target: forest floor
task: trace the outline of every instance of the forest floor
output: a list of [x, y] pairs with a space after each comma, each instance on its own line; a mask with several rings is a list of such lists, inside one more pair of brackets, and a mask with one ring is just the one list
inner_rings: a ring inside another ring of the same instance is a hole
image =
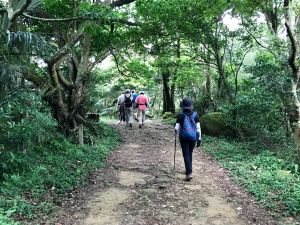
[[174, 131], [171, 126], [163, 124], [158, 121], [147, 121], [146, 125], [140, 129], [136, 123], [133, 128], [128, 128], [124, 125], [112, 124], [121, 134], [122, 143], [118, 150], [114, 151], [109, 158], [107, 167], [94, 172], [91, 176], [91, 185], [77, 191], [69, 201], [64, 203], [64, 208], [59, 219], [55, 221], [57, 225], [160, 225], [220, 225], [269, 224], [282, 224], [277, 221], [244, 190], [236, 184], [231, 181], [226, 170], [219, 166], [214, 159], [195, 147], [193, 158], [193, 172], [194, 178], [189, 182], [183, 181], [184, 176], [184, 166], [180, 146], [177, 139], [176, 168], [176, 175], [173, 170], [174, 144]]

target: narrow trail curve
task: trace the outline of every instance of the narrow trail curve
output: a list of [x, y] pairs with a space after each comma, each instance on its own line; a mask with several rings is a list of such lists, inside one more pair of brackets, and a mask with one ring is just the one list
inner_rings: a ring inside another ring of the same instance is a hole
[[180, 146], [177, 142], [176, 167], [176, 176], [173, 172], [174, 134], [172, 127], [162, 124], [158, 121], [147, 121], [148, 123], [140, 130], [135, 123], [133, 129], [114, 124], [113, 126], [120, 131], [123, 142], [119, 149], [112, 154], [108, 161], [109, 166], [94, 175], [94, 183], [82, 198], [79, 206], [66, 212], [60, 223], [67, 225], [166, 225], [232, 225], [261, 224], [276, 224], [264, 209], [257, 205], [251, 196], [230, 181], [226, 171], [222, 168], [209, 156], [195, 149], [193, 163], [193, 169], [194, 179], [190, 182], [183, 182], [184, 175], [183, 161]]

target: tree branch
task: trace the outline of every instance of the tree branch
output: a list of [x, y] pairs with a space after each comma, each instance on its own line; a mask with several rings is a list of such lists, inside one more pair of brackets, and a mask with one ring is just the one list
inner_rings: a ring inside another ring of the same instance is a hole
[[56, 72], [60, 82], [69, 90], [72, 88], [72, 83], [70, 82], [65, 78], [61, 72], [59, 66], [60, 68], [60, 64], [59, 62], [56, 66]]
[[131, 26], [140, 26], [143, 24], [139, 22], [134, 22], [128, 21], [124, 19], [110, 19], [110, 23], [111, 22], [119, 23]]
[[23, 14], [23, 12], [27, 9], [31, 2], [31, 0], [26, 0], [26, 1], [19, 9], [15, 11], [11, 19], [10, 20], [11, 23], [13, 23], [15, 19], [19, 16]]
[[[33, 71], [28, 69], [26, 69], [23, 73], [24, 78], [29, 81], [36, 85], [37, 87], [41, 87], [48, 83], [47, 80], [46, 80], [42, 78]], [[50, 87], [52, 87], [51, 85]]]
[[111, 50], [110, 52], [113, 56], [115, 60], [118, 72], [123, 76], [127, 76], [120, 70], [119, 66], [119, 63], [117, 58], [113, 51]]
[[26, 13], [23, 13], [22, 16], [24, 16], [26, 18], [36, 20], [47, 22], [67, 22], [77, 20], [84, 19], [88, 19], [88, 17], [80, 16], [76, 17], [64, 18], [44, 18], [32, 16]]
[[4, 7], [0, 8], [0, 13], [4, 13], [7, 12], [7, 7]]
[[291, 43], [291, 52], [288, 60], [291, 67], [294, 73], [297, 73], [298, 71], [297, 65], [296, 64], [297, 48], [297, 42], [295, 38], [288, 22], [285, 22], [285, 25], [287, 32], [289, 38]]
[[245, 29], [247, 33], [251, 36], [258, 45], [267, 50], [273, 55], [276, 56], [276, 55], [272, 50], [265, 46], [261, 43], [259, 41], [255, 36], [255, 35], [252, 34], [246, 27], [245, 25]]
[[81, 47], [82, 51], [81, 52], [81, 56], [78, 68], [78, 72], [77, 76], [76, 81], [81, 80], [81, 78], [85, 75], [88, 70], [89, 62], [89, 58], [91, 43], [92, 40], [90, 36], [87, 35], [86, 34], [81, 42]]
[[117, 0], [119, 1], [112, 2], [110, 5], [112, 8], [119, 7], [124, 5], [129, 4], [136, 1], [137, 0]]
[[[98, 18], [90, 18], [85, 16], [81, 16], [65, 18], [47, 18], [37, 17], [30, 15], [26, 13], [21, 14], [26, 18], [34, 20], [42, 21], [47, 22], [67, 22], [79, 20], [87, 20], [96, 21], [100, 19]], [[131, 26], [140, 26], [141, 24], [142, 23], [128, 21], [124, 19], [110, 19], [109, 22], [114, 23], [119, 23]], [[103, 22], [105, 21], [101, 20], [101, 24], [105, 23]]]
[[201, 61], [197, 62], [195, 62], [196, 65], [201, 66], [208, 66], [209, 67], [217, 70], [218, 68], [213, 64]]
[[252, 48], [253, 47], [249, 47], [244, 53], [241, 60], [240, 59], [240, 64], [239, 62], [238, 67], [235, 73], [237, 74], [234, 76], [237, 76], [242, 66], [246, 56], [248, 53]]
[[94, 61], [96, 62], [91, 63], [88, 69], [88, 71], [91, 71], [97, 64], [101, 62], [105, 59], [110, 55], [110, 51], [108, 50], [107, 49], [104, 54], [101, 54], [103, 55], [96, 60]]
[[52, 65], [50, 64], [54, 64], [66, 55], [70, 50], [71, 46], [75, 45], [81, 38], [83, 36], [83, 32], [78, 32], [73, 38], [70, 43], [66, 43], [59, 51], [48, 60], [46, 60], [47, 64]]

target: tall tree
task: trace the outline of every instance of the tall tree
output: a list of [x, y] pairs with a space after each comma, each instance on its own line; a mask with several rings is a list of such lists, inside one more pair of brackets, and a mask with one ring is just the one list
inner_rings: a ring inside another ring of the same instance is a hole
[[51, 50], [39, 56], [38, 61], [43, 60], [46, 65], [45, 70], [41, 71], [39, 67], [35, 65], [35, 69], [30, 65], [23, 68], [24, 75], [27, 80], [32, 82], [44, 92], [44, 98], [49, 104], [52, 109], [53, 115], [59, 125], [60, 130], [62, 130], [66, 136], [76, 136], [77, 130], [80, 124], [85, 123], [85, 116], [86, 112], [85, 103], [85, 93], [88, 83], [90, 71], [100, 62], [107, 57], [112, 46], [120, 46], [120, 40], [116, 30], [117, 26], [123, 27], [136, 24], [128, 21], [116, 8], [132, 1], [115, 1], [109, 5], [98, 3], [92, 4], [85, 1], [79, 1], [65, 2], [62, 6], [61, 1], [50, 1], [44, 0], [41, 9], [22, 14], [23, 17], [31, 31], [38, 33], [46, 33], [49, 35], [44, 35], [51, 47]]

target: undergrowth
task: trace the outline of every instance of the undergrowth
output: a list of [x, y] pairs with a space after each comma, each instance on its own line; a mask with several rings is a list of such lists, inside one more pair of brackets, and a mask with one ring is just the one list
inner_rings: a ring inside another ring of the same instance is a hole
[[90, 145], [80, 146], [72, 144], [62, 137], [57, 135], [55, 139], [48, 141], [47, 145], [34, 146], [30, 151], [21, 152], [19, 151], [12, 152], [8, 150], [0, 155], [3, 168], [8, 168], [4, 173], [0, 189], [0, 207], [3, 211], [0, 211], [0, 224], [5, 224], [14, 225], [16, 224], [5, 218], [13, 216], [22, 219], [33, 219], [37, 217], [51, 213], [60, 202], [64, 198], [77, 187], [85, 184], [88, 180], [88, 176], [91, 171], [104, 165], [108, 153], [117, 146], [119, 138], [113, 129], [103, 124], [99, 124], [93, 128], [86, 131], [86, 141], [92, 142], [93, 146]]
[[[246, 143], [231, 141], [225, 139], [205, 137], [205, 142], [203, 146], [204, 151], [212, 155], [226, 168], [230, 171], [230, 175], [249, 191], [261, 203], [275, 213], [282, 213], [286, 215], [297, 215], [300, 211], [300, 178], [298, 170], [298, 165], [290, 160], [278, 156], [273, 150], [260, 147], [255, 143]], [[293, 149], [287, 146], [280, 151], [288, 151], [292, 153]]]
[[89, 122], [85, 125], [84, 136], [85, 146], [74, 145], [59, 132], [57, 122], [52, 118], [50, 108], [42, 101], [42, 97], [40, 93], [26, 89], [19, 92], [10, 98], [11, 99], [0, 107], [0, 209], [0, 225], [18, 225], [13, 220], [21, 221], [42, 218], [55, 212], [56, 206], [61, 205], [65, 198], [70, 196], [72, 191], [88, 182], [89, 174], [94, 170], [104, 165], [107, 156], [111, 150], [115, 149], [119, 141], [118, 135], [113, 129], [102, 123]]

